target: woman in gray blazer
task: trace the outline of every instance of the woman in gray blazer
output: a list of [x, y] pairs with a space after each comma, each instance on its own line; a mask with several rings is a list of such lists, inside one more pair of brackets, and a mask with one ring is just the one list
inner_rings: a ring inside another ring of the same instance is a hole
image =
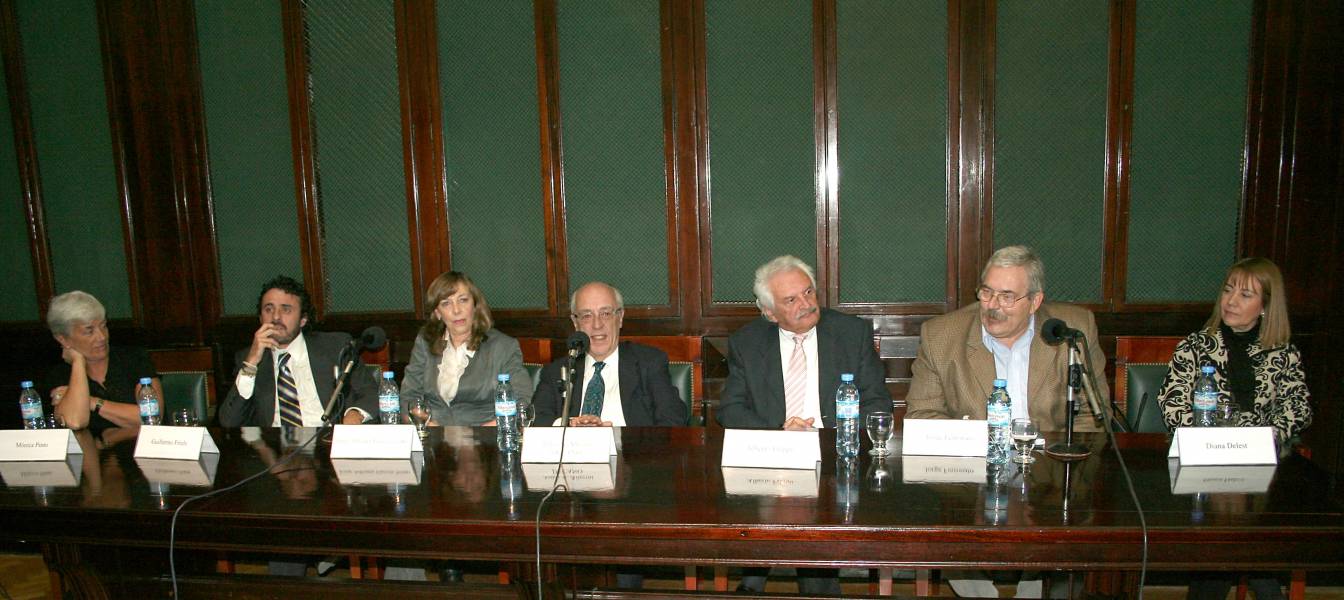
[[409, 414], [406, 407], [414, 399], [423, 399], [430, 409], [432, 425], [458, 425], [473, 426], [494, 424], [493, 394], [499, 373], [508, 373], [519, 405], [530, 404], [533, 389], [517, 340], [492, 328], [493, 323], [487, 303], [480, 289], [464, 274], [451, 270], [442, 274], [432, 281], [426, 293], [426, 306], [434, 308], [416, 338], [409, 364], [405, 371], [400, 393], [404, 414]]

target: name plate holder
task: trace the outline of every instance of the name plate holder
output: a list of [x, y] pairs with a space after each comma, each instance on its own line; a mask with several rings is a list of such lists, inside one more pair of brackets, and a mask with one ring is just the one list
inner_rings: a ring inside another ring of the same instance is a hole
[[0, 461], [65, 461], [68, 454], [82, 454], [82, 451], [72, 431], [68, 429], [42, 429], [38, 430], [0, 430]]
[[986, 461], [980, 457], [926, 456], [907, 456], [902, 456], [902, 481], [906, 483], [960, 483], [983, 484], [986, 480], [987, 468]]
[[773, 469], [800, 469], [815, 470], [821, 458], [819, 435], [817, 430], [801, 431], [726, 429], [724, 433], [721, 467], [747, 467]]
[[985, 457], [987, 453], [988, 433], [987, 420], [917, 419], [904, 419], [902, 431], [902, 456], [946, 456]]
[[330, 461], [339, 482], [343, 485], [382, 485], [393, 484], [416, 485], [420, 484], [423, 467], [423, 452], [413, 452], [409, 459], [351, 459], [335, 458]]
[[150, 483], [192, 486], [197, 487], [209, 487], [213, 485], [220, 457], [219, 452], [202, 452], [198, 458], [185, 459], [176, 459], [136, 457], [135, 462]]
[[[522, 463], [559, 463], [563, 457], [563, 463], [610, 463], [611, 457], [618, 454], [616, 439], [617, 427], [528, 427], [524, 433], [520, 459]], [[561, 449], [562, 437], [564, 446], [562, 458]]]
[[570, 492], [601, 492], [614, 490], [616, 486], [618, 456], [608, 456], [608, 462], [569, 463], [567, 459], [565, 464], [549, 463], [525, 463], [521, 465], [527, 488], [533, 491], [549, 491], [556, 480], [557, 468], [560, 472], [559, 482], [567, 487]]
[[218, 454], [219, 450], [207, 429], [203, 427], [186, 427], [142, 425], [139, 432], [133, 458], [175, 459], [180, 460], [197, 460], [202, 453]]
[[392, 425], [335, 425], [330, 458], [335, 459], [410, 459], [413, 452], [423, 452], [423, 446], [413, 424], [394, 424]]
[[721, 467], [725, 493], [729, 495], [737, 495], [814, 498], [818, 496], [820, 480], [820, 465], [816, 465], [813, 469], [779, 469], [744, 467]]
[[1217, 465], [1277, 465], [1277, 456], [1272, 429], [1268, 427], [1177, 427], [1169, 451], [1168, 458], [1177, 458], [1182, 466]]
[[0, 462], [0, 477], [8, 487], [70, 487], [79, 486], [82, 476], [83, 453], [75, 453], [67, 456], [64, 460], [50, 461], [12, 461]]

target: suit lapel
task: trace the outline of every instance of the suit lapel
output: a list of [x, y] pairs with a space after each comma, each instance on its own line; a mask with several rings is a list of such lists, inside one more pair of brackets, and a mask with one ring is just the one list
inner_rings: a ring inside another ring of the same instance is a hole
[[311, 337], [305, 340], [310, 368], [318, 398], [319, 405], [324, 407], [334, 388], [334, 382], [333, 371], [335, 358], [330, 353], [325, 351], [321, 343], [322, 337], [309, 333]]
[[769, 404], [769, 414], [774, 415], [782, 425], [785, 418], [783, 369], [781, 364], [779, 334], [779, 327], [775, 324], [770, 322], [770, 326], [765, 328], [765, 338], [759, 346], [761, 353], [759, 360], [763, 365], [767, 387], [766, 394], [766, 400]]
[[619, 347], [620, 353], [618, 366], [620, 391], [620, 400], [625, 421], [628, 425], [632, 423], [632, 416], [637, 416], [636, 422], [642, 422], [643, 413], [636, 414], [637, 410], [635, 399], [635, 393], [639, 382], [638, 377], [639, 367], [634, 352], [628, 350], [626, 343], [622, 342]]
[[257, 419], [257, 425], [269, 427], [274, 421], [276, 402], [276, 397], [274, 357], [272, 350], [266, 349], [259, 360], [257, 374], [254, 382], [254, 403]]
[[835, 421], [835, 409], [834, 402], [835, 386], [839, 385], [840, 375], [838, 341], [831, 330], [831, 322], [827, 317], [827, 313], [823, 310], [816, 331], [817, 338], [818, 388], [819, 407], [823, 425], [827, 427], [833, 426]]
[[[976, 388], [973, 392], [972, 397], [965, 400], [975, 405], [983, 405], [982, 399], [987, 398], [992, 389], [993, 380], [996, 379], [996, 369], [993, 355], [984, 344], [982, 326], [977, 312], [975, 318], [971, 320], [970, 326], [966, 334], [966, 352], [968, 367], [971, 372], [971, 380]], [[975, 411], [967, 411], [971, 414], [980, 414]]]
[[584, 375], [586, 367], [586, 356], [579, 356], [577, 360], [570, 400], [570, 405], [569, 416], [573, 417], [578, 415], [581, 409], [585, 391], [585, 387]]

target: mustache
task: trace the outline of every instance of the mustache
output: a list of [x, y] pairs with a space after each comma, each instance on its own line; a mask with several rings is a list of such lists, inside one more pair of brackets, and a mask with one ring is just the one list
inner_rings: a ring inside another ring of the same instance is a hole
[[986, 318], [993, 320], [1005, 320], [1007, 315], [999, 309], [995, 309], [987, 309], [985, 313]]
[[796, 316], [796, 318], [800, 318], [808, 316], [819, 311], [819, 307], [813, 306], [799, 312]]

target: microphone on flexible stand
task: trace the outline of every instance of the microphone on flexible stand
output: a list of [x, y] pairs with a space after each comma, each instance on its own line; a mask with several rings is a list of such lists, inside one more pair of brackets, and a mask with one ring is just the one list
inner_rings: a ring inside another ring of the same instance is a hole
[[346, 345], [338, 359], [338, 365], [344, 361], [337, 377], [333, 391], [326, 404], [323, 411], [323, 417], [324, 426], [332, 423], [330, 414], [336, 400], [341, 394], [348, 376], [359, 356], [359, 351], [370, 350], [376, 350], [386, 345], [387, 337], [385, 331], [379, 326], [370, 326], [363, 331], [359, 339], [351, 339]]
[[1042, 327], [1041, 333], [1043, 341], [1050, 345], [1057, 345], [1062, 342], [1068, 342], [1068, 370], [1066, 436], [1065, 441], [1053, 444], [1046, 449], [1046, 454], [1059, 460], [1070, 461], [1086, 458], [1091, 453], [1085, 445], [1073, 442], [1073, 421], [1078, 409], [1076, 394], [1082, 387], [1087, 386], [1087, 396], [1093, 417], [1102, 419], [1103, 423], [1109, 428], [1109, 421], [1101, 411], [1096, 396], [1096, 388], [1090, 377], [1090, 372], [1084, 378], [1083, 368], [1078, 359], [1078, 339], [1087, 339], [1081, 331], [1068, 327], [1064, 321], [1053, 318], [1047, 320]]
[[562, 427], [568, 427], [569, 413], [573, 391], [573, 375], [577, 367], [579, 358], [587, 352], [590, 342], [589, 336], [585, 332], [576, 331], [568, 337], [566, 344], [568, 349], [566, 365], [562, 370], [562, 380], [564, 400], [561, 413]]

